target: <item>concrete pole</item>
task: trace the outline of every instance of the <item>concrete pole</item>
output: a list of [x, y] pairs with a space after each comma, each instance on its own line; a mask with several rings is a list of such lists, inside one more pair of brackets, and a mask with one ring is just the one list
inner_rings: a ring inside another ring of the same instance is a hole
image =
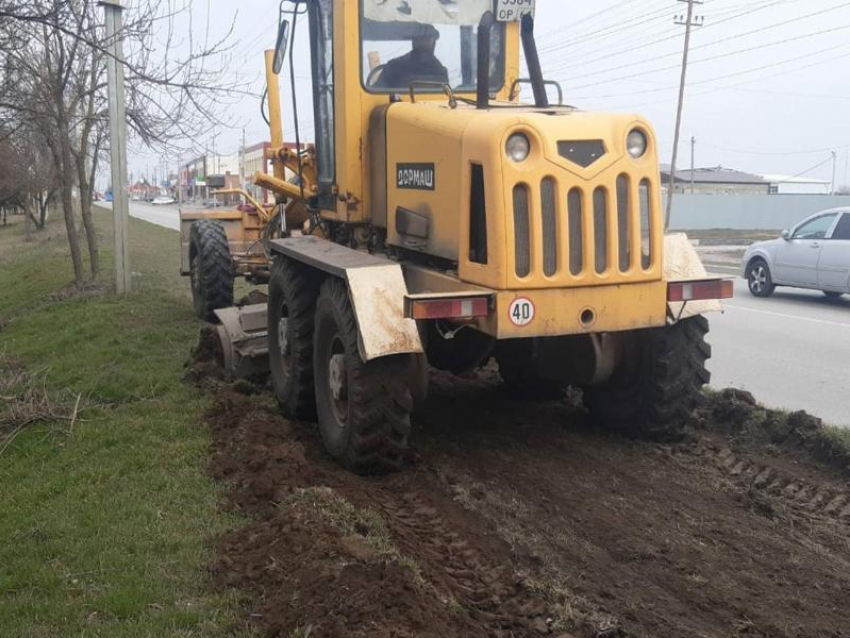
[[832, 151], [833, 170], [832, 173], [831, 189], [830, 194], [833, 195], [836, 193], [836, 179], [837, 157], [837, 151]]
[[678, 0], [687, 3], [688, 7], [686, 18], [682, 20], [676, 20], [677, 24], [686, 26], [682, 67], [681, 73], [678, 104], [674, 138], [674, 143], [671, 160], [670, 179], [664, 229], [666, 233], [670, 225], [672, 212], [672, 208], [675, 191], [676, 171], [685, 93], [687, 77], [687, 73], [692, 29], [694, 25], [694, 4], [702, 4], [697, 0]]
[[105, 17], [108, 83], [111, 153], [111, 171], [113, 187], [113, 212], [115, 232], [115, 251], [116, 289], [117, 294], [124, 294], [132, 291], [132, 278], [129, 255], [129, 206], [126, 187], [127, 181], [127, 134], [125, 110], [123, 48], [121, 39], [123, 7], [120, 0], [100, 0], [99, 5], [105, 8]]
[[695, 186], [695, 152], [696, 138], [692, 135], [691, 142], [691, 169], [690, 192], [692, 194], [694, 194]]

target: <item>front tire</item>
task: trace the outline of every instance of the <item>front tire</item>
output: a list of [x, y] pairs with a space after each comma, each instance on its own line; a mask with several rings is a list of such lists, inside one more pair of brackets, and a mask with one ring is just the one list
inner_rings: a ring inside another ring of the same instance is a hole
[[383, 473], [399, 469], [403, 464], [408, 449], [411, 426], [410, 414], [413, 408], [412, 395], [407, 383], [408, 358], [404, 356], [390, 356], [363, 363], [358, 348], [358, 328], [345, 284], [336, 278], [324, 281], [317, 301], [314, 340], [315, 387], [319, 427], [326, 451], [345, 467], [358, 473]]
[[775, 288], [769, 268], [767, 264], [763, 259], [758, 258], [751, 261], [747, 268], [746, 274], [749, 290], [754, 297], [765, 298], [772, 296]]
[[311, 269], [283, 257], [277, 257], [272, 265], [269, 285], [268, 320], [269, 362], [274, 392], [284, 416], [301, 420], [316, 420], [316, 406], [313, 369], [313, 349], [315, 309], [320, 279]]
[[215, 323], [215, 310], [233, 306], [235, 270], [224, 225], [214, 220], [198, 220], [192, 224], [190, 232], [191, 279], [194, 310], [199, 319]]
[[710, 326], [704, 316], [696, 316], [666, 327], [639, 331], [634, 334], [637, 340], [636, 355], [639, 359], [630, 371], [621, 373], [604, 385], [586, 388], [584, 392], [585, 404], [595, 421], [631, 436], [655, 440], [675, 440], [681, 438], [688, 420], [701, 398], [701, 390], [711, 379], [705, 364], [711, 355], [711, 346], [705, 341]]

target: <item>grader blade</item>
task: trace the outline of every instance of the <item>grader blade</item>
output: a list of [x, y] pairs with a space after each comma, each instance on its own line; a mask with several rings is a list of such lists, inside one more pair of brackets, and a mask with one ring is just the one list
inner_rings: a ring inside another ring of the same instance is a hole
[[267, 304], [255, 304], [241, 307], [232, 307], [214, 311], [220, 323], [216, 326], [223, 353], [223, 362], [225, 369], [239, 379], [268, 372], [267, 317]]

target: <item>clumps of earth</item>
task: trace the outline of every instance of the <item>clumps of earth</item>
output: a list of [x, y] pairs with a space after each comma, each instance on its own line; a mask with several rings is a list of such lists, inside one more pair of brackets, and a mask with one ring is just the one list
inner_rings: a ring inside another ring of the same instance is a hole
[[696, 417], [697, 428], [720, 433], [734, 441], [758, 446], [779, 448], [790, 453], [804, 453], [845, 473], [850, 476], [850, 451], [829, 434], [822, 420], [804, 411], [785, 412], [766, 408], [758, 403], [754, 396], [746, 391], [731, 388], [707, 394], [707, 399], [697, 412]]

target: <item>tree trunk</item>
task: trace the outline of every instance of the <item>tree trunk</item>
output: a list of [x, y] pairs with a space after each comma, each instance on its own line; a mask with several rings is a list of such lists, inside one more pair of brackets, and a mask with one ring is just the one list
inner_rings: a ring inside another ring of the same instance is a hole
[[60, 127], [58, 140], [60, 155], [59, 177], [61, 198], [62, 205], [74, 272], [74, 281], [77, 288], [81, 290], [85, 281], [84, 265], [74, 214], [73, 190], [75, 182], [73, 171], [69, 135], [66, 127]]
[[86, 167], [86, 158], [82, 155], [76, 162], [80, 194], [80, 206], [82, 219], [86, 237], [90, 260], [91, 278], [96, 280], [100, 272], [99, 252], [97, 235], [92, 216], [92, 204], [93, 180], [88, 178]]

